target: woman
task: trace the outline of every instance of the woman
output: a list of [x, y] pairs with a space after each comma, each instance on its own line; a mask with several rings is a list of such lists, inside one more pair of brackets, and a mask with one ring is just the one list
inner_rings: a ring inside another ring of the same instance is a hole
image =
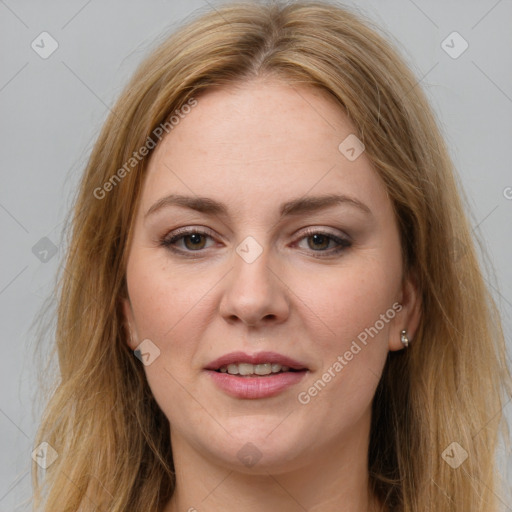
[[414, 76], [376, 30], [349, 11], [325, 2], [297, 2], [290, 5], [231, 4], [201, 16], [169, 38], [142, 64], [108, 118], [87, 165], [74, 211], [72, 238], [62, 279], [56, 339], [61, 379], [47, 409], [37, 442], [48, 459], [43, 480], [35, 463], [35, 506], [44, 511], [211, 511], [215, 510], [438, 511], [498, 511], [495, 449], [510, 382], [499, 316], [483, 281], [449, 156], [425, 98]]

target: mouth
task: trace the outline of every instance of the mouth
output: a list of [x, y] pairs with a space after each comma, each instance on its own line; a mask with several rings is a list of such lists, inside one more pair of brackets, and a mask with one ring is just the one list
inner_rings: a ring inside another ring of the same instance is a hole
[[215, 371], [221, 373], [226, 373], [232, 375], [238, 375], [244, 377], [264, 377], [281, 373], [306, 371], [306, 369], [299, 369], [291, 368], [288, 366], [277, 363], [271, 363], [266, 363], [255, 364], [247, 363], [232, 363], [228, 365], [224, 365]]
[[289, 357], [272, 352], [261, 352], [253, 355], [240, 352], [234, 352], [221, 357], [210, 363], [205, 369], [219, 389], [235, 398], [244, 399], [254, 399], [271, 397], [300, 382], [309, 370], [304, 364]]
[[249, 376], [266, 376], [279, 373], [305, 371], [309, 370], [305, 364], [290, 357], [274, 352], [261, 352], [253, 354], [248, 354], [240, 351], [226, 354], [216, 359], [208, 364], [204, 369], [232, 375]]

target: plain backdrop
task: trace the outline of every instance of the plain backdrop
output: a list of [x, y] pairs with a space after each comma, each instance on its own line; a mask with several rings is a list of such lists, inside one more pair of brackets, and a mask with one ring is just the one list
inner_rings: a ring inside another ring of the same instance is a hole
[[[30, 327], [45, 298], [51, 294], [57, 268], [66, 248], [61, 236], [78, 180], [98, 132], [116, 98], [141, 59], [163, 38], [198, 9], [205, 10], [221, 4], [214, 1], [128, 0], [53, 0], [42, 2], [23, 0], [0, 0], [0, 110], [1, 170], [0, 209], [1, 251], [0, 284], [1, 345], [0, 377], [0, 512], [30, 509], [21, 503], [30, 496], [30, 465], [40, 406], [35, 399], [38, 386], [35, 376], [34, 333]], [[474, 233], [486, 249], [496, 273], [485, 275], [502, 313], [508, 342], [511, 348], [512, 274], [511, 262], [512, 226], [512, 2], [508, 0], [434, 0], [368, 0], [344, 3], [358, 8], [384, 29], [415, 72], [432, 103], [469, 199]], [[512, 484], [512, 461], [508, 460], [509, 480]], [[506, 406], [507, 417], [512, 418], [512, 404]], [[506, 510], [512, 510], [512, 502], [506, 502]]]

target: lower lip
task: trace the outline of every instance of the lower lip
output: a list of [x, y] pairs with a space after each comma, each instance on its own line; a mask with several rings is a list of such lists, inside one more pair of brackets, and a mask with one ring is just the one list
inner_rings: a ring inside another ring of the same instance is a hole
[[257, 399], [271, 397], [278, 394], [301, 381], [307, 372], [307, 370], [292, 372], [284, 372], [266, 376], [246, 377], [209, 370], [206, 371], [211, 377], [216, 385], [227, 394], [236, 398], [249, 399]]

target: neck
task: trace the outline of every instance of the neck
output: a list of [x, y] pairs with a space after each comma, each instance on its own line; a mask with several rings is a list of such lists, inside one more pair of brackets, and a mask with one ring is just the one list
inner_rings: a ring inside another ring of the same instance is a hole
[[173, 439], [173, 450], [176, 473], [176, 490], [163, 512], [212, 512], [225, 509], [229, 504], [241, 512], [266, 512], [273, 509], [282, 512], [316, 511], [329, 512], [379, 512], [383, 510], [369, 491], [369, 480], [367, 466], [369, 423], [365, 437], [356, 431], [349, 439], [326, 446], [324, 450], [306, 455], [307, 462], [287, 471], [272, 472], [272, 468], [254, 467], [250, 472], [227, 466], [212, 460], [199, 453], [174, 432]]

